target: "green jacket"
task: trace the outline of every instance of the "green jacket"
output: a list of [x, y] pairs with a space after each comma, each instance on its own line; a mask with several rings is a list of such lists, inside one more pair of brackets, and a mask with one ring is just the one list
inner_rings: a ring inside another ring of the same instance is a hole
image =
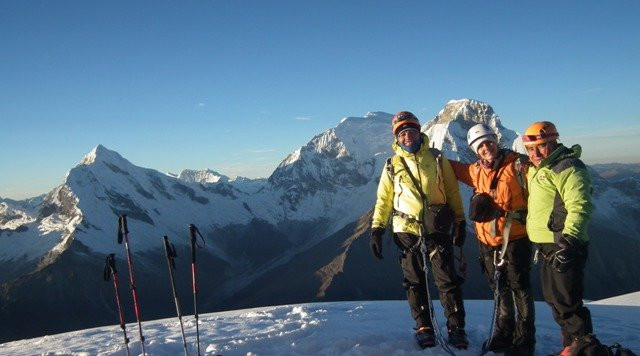
[[[381, 176], [377, 192], [377, 197], [372, 222], [372, 228], [380, 227], [385, 228], [394, 210], [410, 217], [411, 221], [394, 214], [392, 222], [393, 232], [404, 232], [419, 235], [419, 225], [412, 219], [421, 220], [423, 209], [422, 197], [399, 158], [404, 157], [413, 177], [417, 179], [429, 204], [448, 204], [454, 212], [457, 220], [464, 220], [464, 212], [457, 181], [449, 162], [443, 155], [440, 178], [437, 174], [438, 170], [436, 160], [429, 149], [429, 139], [423, 132], [421, 148], [414, 154], [410, 153], [401, 148], [395, 140], [392, 146], [395, 154], [391, 159], [391, 167], [385, 167]], [[429, 233], [433, 231], [425, 231]]]
[[537, 167], [531, 166], [528, 172], [528, 185], [529, 189], [528, 206], [528, 212], [526, 224], [529, 239], [536, 243], [554, 243], [563, 235], [569, 235], [585, 242], [589, 240], [587, 229], [588, 222], [594, 208], [591, 198], [591, 181], [586, 166], [579, 158], [581, 154], [581, 148], [578, 144], [568, 148], [561, 144]]

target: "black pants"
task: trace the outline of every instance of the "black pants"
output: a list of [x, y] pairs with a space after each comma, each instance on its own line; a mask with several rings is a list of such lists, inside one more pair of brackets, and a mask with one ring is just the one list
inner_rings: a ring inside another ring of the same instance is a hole
[[[532, 244], [526, 236], [509, 242], [504, 257], [505, 261], [500, 267], [500, 272], [498, 296], [498, 316], [496, 322], [496, 337], [512, 340], [513, 344], [517, 346], [525, 346], [531, 349], [535, 343], [535, 308], [531, 288], [530, 274], [532, 253]], [[493, 247], [479, 242], [481, 265], [489, 284], [494, 294], [496, 289], [495, 272], [496, 268], [494, 261], [499, 264], [497, 257], [502, 246]]]
[[585, 245], [583, 255], [576, 260], [566, 272], [559, 272], [551, 266], [552, 255], [558, 250], [558, 245], [551, 243], [547, 244], [537, 244], [540, 251], [545, 258], [541, 270], [541, 280], [543, 295], [546, 301], [551, 308], [553, 317], [559, 325], [561, 329], [563, 340], [563, 345], [567, 346], [572, 343], [573, 339], [593, 332], [592, 322], [590, 312], [583, 304], [582, 300], [584, 289], [583, 283], [584, 275], [584, 269], [586, 262], [588, 250]]
[[[434, 281], [439, 291], [440, 301], [443, 307], [449, 330], [465, 327], [465, 313], [460, 286], [462, 282], [455, 270], [452, 241], [448, 235], [434, 233], [429, 235], [425, 239], [428, 257]], [[401, 250], [400, 261], [403, 273], [403, 285], [407, 292], [407, 299], [411, 310], [411, 314], [415, 321], [417, 328], [424, 326], [432, 326], [428, 305], [427, 294], [427, 287], [424, 270], [423, 257], [418, 243], [418, 236], [405, 233], [396, 233], [393, 238]]]

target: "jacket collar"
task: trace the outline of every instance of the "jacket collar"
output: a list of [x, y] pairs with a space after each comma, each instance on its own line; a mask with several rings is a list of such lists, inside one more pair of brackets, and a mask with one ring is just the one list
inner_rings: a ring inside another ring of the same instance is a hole
[[560, 143], [559, 143], [557, 148], [547, 157], [540, 162], [540, 167], [550, 166], [559, 161], [568, 158], [580, 158], [581, 154], [581, 146], [577, 144], [569, 148]]

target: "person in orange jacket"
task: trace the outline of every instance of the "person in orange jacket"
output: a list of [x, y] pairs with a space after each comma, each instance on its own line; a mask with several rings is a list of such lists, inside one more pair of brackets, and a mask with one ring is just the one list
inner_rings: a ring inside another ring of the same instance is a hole
[[530, 279], [532, 246], [527, 236], [525, 224], [526, 219], [527, 199], [525, 170], [529, 163], [525, 156], [511, 150], [499, 148], [497, 134], [489, 127], [482, 123], [474, 126], [468, 131], [467, 140], [470, 147], [477, 155], [479, 160], [472, 164], [450, 161], [451, 165], [458, 180], [474, 188], [474, 193], [469, 208], [469, 218], [474, 221], [474, 228], [477, 235], [482, 269], [496, 298], [498, 311], [494, 332], [483, 346], [486, 351], [503, 352], [508, 355], [533, 355], [535, 347], [535, 311]]

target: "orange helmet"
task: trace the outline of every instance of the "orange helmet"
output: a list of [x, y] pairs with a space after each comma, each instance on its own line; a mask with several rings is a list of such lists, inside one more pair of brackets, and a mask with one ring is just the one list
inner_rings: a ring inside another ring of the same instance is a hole
[[420, 124], [417, 118], [413, 113], [406, 111], [402, 111], [394, 115], [392, 119], [392, 131], [395, 137], [402, 129], [410, 128], [414, 128], [420, 131]]
[[555, 140], [559, 138], [559, 134], [554, 124], [545, 120], [540, 122], [536, 122], [529, 126], [525, 131], [522, 137], [522, 140], [525, 146], [529, 146], [536, 145], [544, 143]]

